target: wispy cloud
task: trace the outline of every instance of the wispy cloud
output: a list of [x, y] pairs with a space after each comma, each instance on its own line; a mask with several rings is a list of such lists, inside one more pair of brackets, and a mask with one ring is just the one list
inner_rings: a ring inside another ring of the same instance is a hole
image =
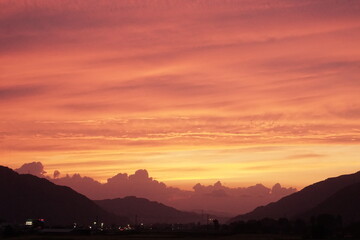
[[45, 92], [46, 91], [46, 87], [45, 86], [33, 85], [17, 85], [13, 86], [5, 87], [0, 87], [0, 101], [6, 101], [13, 100], [17, 101], [24, 98], [37, 96]]
[[[147, 168], [160, 169], [166, 155], [190, 165], [172, 164], [168, 169], [196, 169], [208, 159], [218, 163], [218, 172], [209, 169], [201, 174], [218, 174], [226, 177], [226, 168], [235, 177], [231, 163], [249, 158], [251, 151], [259, 151], [266, 160], [269, 153], [276, 155], [268, 170], [277, 170], [276, 159], [309, 163], [316, 157], [316, 149], [328, 144], [340, 151], [345, 147], [355, 146], [352, 151], [358, 152], [357, 146], [360, 141], [359, 111], [360, 37], [359, 1], [314, 0], [298, 1], [205, 0], [187, 1], [178, 0], [112, 1], [85, 0], [71, 1], [5, 1], [0, 2], [0, 107], [1, 157], [15, 164], [28, 160], [49, 158], [51, 164], [71, 161], [78, 162], [95, 161], [81, 154], [86, 150], [101, 158], [107, 169], [102, 178], [111, 175], [110, 167], [119, 167], [113, 153], [121, 153], [125, 161], [145, 161]], [[330, 149], [319, 154], [346, 162], [354, 169], [360, 167], [354, 163], [355, 154], [346, 153], [348, 159], [344, 160]], [[312, 147], [311, 155], [292, 153], [298, 146]], [[187, 151], [194, 155], [178, 157], [179, 151]], [[254, 164], [247, 169], [254, 175], [258, 166]], [[202, 155], [205, 148], [208, 154], [214, 148], [217, 152], [213, 157], [209, 154]], [[187, 171], [187, 179], [196, 171]], [[277, 155], [279, 148], [284, 154]]]

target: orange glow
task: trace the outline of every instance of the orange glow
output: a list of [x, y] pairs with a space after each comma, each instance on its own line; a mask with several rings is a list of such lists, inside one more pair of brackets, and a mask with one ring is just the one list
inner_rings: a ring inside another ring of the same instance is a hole
[[59, 169], [63, 173], [80, 173], [102, 181], [120, 172], [130, 172], [145, 168], [160, 181], [188, 189], [196, 182], [206, 183], [221, 180], [229, 185], [238, 186], [257, 183], [272, 184], [278, 182], [290, 186], [301, 187], [327, 177], [360, 170], [360, 80], [360, 1], [295, 1], [201, 0], [185, 2], [181, 0], [107, 1], [50, 1], [36, 0], [15, 2], [4, 0], [0, 5], [0, 164], [15, 168], [26, 162], [41, 161], [49, 172]]

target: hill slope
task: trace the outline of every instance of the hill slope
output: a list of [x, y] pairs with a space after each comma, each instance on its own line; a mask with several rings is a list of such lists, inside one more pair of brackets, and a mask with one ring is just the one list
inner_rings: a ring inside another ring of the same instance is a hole
[[344, 223], [349, 223], [357, 221], [360, 221], [360, 183], [355, 183], [340, 190], [318, 205], [314, 208], [300, 216], [303, 217], [308, 218], [312, 216], [316, 216], [322, 214], [328, 214], [337, 215], [341, 215]]
[[24, 223], [27, 218], [44, 218], [49, 225], [69, 225], [75, 222], [79, 224], [89, 224], [97, 218], [102, 221], [109, 223], [117, 223], [119, 224], [127, 222], [126, 218], [117, 216], [109, 213], [102, 209], [92, 201], [68, 187], [58, 186], [45, 179], [26, 174], [21, 175], [6, 167], [0, 166], [0, 219], [11, 222]]
[[157, 202], [146, 200], [148, 199], [134, 197], [130, 197], [120, 198], [108, 200], [101, 200], [95, 201], [99, 206], [106, 210], [110, 212], [121, 215], [126, 216], [133, 221], [137, 218], [138, 223], [144, 223], [148, 224], [155, 223], [183, 223], [196, 222], [201, 221], [201, 215], [189, 212], [184, 212]]
[[300, 191], [283, 198], [276, 202], [263, 206], [257, 208], [253, 211], [249, 213], [235, 217], [231, 221], [245, 220], [254, 219], [261, 219], [266, 217], [273, 218], [280, 218], [282, 217], [293, 218], [313, 209], [321, 203], [337, 192], [346, 187], [356, 183], [360, 183], [360, 172], [357, 173], [331, 178], [325, 180], [311, 185], [307, 187]]

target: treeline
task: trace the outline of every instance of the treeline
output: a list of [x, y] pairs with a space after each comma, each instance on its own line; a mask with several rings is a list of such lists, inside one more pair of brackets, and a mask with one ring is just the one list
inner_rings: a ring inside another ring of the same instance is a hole
[[227, 226], [231, 232], [239, 234], [266, 234], [293, 235], [300, 236], [306, 239], [333, 238], [360, 238], [360, 222], [357, 222], [349, 224], [344, 224], [341, 217], [328, 214], [323, 214], [312, 218], [308, 222], [301, 219], [294, 220], [290, 220], [286, 218], [274, 219], [267, 218], [260, 220], [239, 221], [232, 223]]

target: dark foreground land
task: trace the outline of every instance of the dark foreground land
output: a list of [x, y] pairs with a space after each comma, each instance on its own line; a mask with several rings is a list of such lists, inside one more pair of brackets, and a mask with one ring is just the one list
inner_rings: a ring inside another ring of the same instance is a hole
[[168, 239], [175, 240], [179, 239], [184, 240], [200, 240], [204, 239], [223, 240], [292, 240], [301, 239], [300, 237], [292, 236], [266, 235], [262, 234], [256, 235], [215, 235], [181, 234], [177, 234], [159, 233], [157, 234], [143, 234], [121, 235], [111, 235], [113, 236], [105, 235], [87, 235], [82, 236], [66, 235], [61, 236], [59, 235], [31, 235], [15, 237], [7, 238], [13, 240], [89, 240], [142, 240], [140, 239], [149, 240], [158, 240], [156, 239], [164, 240]]

